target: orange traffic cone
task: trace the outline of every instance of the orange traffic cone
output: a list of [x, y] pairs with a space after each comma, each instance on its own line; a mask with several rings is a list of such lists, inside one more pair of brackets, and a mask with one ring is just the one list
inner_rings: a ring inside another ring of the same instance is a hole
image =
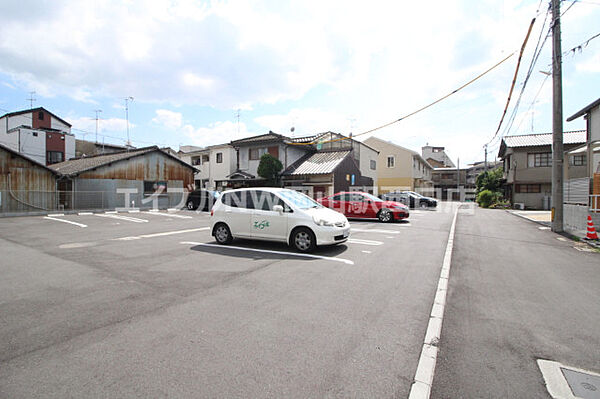
[[588, 214], [587, 230], [587, 234], [586, 238], [590, 240], [597, 240], [599, 239], [598, 235], [595, 230], [592, 220], [591, 216], [589, 215]]

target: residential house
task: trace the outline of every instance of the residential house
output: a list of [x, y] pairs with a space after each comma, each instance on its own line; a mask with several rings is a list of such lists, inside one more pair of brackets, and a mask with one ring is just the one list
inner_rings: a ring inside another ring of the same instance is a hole
[[404, 190], [421, 192], [428, 195], [431, 195], [433, 188], [432, 174], [434, 169], [419, 153], [385, 140], [380, 139], [376, 137], [371, 137], [363, 142], [375, 149], [379, 152], [377, 160], [378, 165], [377, 172], [377, 182], [379, 194], [395, 191]]
[[436, 168], [440, 168], [447, 167], [454, 168], [456, 167], [450, 158], [445, 152], [445, 147], [439, 147], [426, 145], [422, 147], [422, 156], [432, 167]]
[[494, 170], [502, 167], [502, 162], [500, 161], [484, 162], [486, 161], [481, 161], [471, 164], [466, 170], [466, 176], [465, 181], [466, 185], [470, 186], [475, 187], [476, 183], [476, 180], [479, 175], [487, 170], [488, 171]]
[[13, 213], [52, 210], [56, 209], [56, 179], [57, 173], [41, 163], [22, 154], [7, 146], [0, 144], [0, 213], [5, 215]]
[[474, 192], [475, 186], [475, 182], [469, 183], [467, 178], [469, 168], [443, 167], [434, 168], [432, 175], [433, 187], [433, 197], [443, 200], [458, 201], [471, 201], [475, 199]]
[[43, 107], [9, 113], [0, 117], [0, 143], [9, 148], [41, 164], [47, 165], [67, 160], [75, 156], [75, 136], [71, 134], [71, 125]]
[[[552, 167], [552, 133], [536, 134], [507, 136], [502, 139], [498, 156], [503, 161], [504, 177], [506, 181], [505, 186], [505, 195], [513, 206], [531, 209], [550, 209], [551, 205]], [[563, 134], [564, 151], [569, 151], [582, 144], [586, 144], [586, 131], [570, 131]], [[586, 166], [575, 166], [575, 169], [585, 170]]]
[[178, 155], [183, 161], [192, 165], [198, 170], [195, 174], [194, 179], [195, 187], [221, 191], [227, 186], [229, 177], [236, 169], [237, 163], [237, 154], [233, 147], [228, 144], [221, 144], [206, 147], [204, 148], [192, 146], [181, 146]]
[[334, 194], [335, 192], [353, 190], [376, 193], [378, 151], [366, 144], [335, 132], [326, 132], [312, 136], [288, 139], [287, 143], [306, 152], [303, 156], [284, 170], [282, 174], [283, 185], [305, 193], [314, 198], [320, 198]]
[[569, 230], [576, 231], [587, 231], [587, 215], [591, 216], [595, 226], [600, 226], [600, 98], [568, 117], [567, 121], [572, 121], [583, 116], [586, 122], [585, 144], [565, 152], [564, 196], [564, 227]]
[[182, 207], [185, 203], [186, 196], [185, 192], [192, 188], [195, 168], [157, 146], [134, 149], [115, 153], [84, 157], [50, 165], [50, 168], [60, 175], [57, 184], [59, 195], [59, 206], [65, 209], [105, 209], [133, 207], [138, 208], [153, 208]]
[[79, 158], [85, 156], [107, 154], [116, 152], [120, 152], [128, 150], [132, 150], [136, 147], [118, 145], [106, 143], [95, 142], [77, 139], [75, 141], [75, 157]]

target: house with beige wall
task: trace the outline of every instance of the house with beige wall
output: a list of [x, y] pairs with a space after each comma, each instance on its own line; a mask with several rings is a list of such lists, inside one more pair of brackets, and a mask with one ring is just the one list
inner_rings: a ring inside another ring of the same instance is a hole
[[376, 137], [371, 137], [363, 142], [379, 152], [377, 160], [377, 179], [378, 193], [380, 194], [394, 191], [405, 190], [430, 193], [433, 189], [433, 185], [432, 176], [433, 168], [419, 153], [388, 141], [383, 140]]
[[[503, 165], [505, 184], [505, 196], [513, 206], [519, 207], [523, 206], [528, 209], [550, 209], [551, 205], [552, 183], [552, 132], [543, 134], [536, 134], [507, 136], [503, 138], [500, 147], [498, 157], [503, 160]], [[586, 131], [570, 131], [563, 134], [564, 151], [569, 151], [581, 145], [586, 143]], [[573, 177], [586, 172], [586, 165], [570, 165], [569, 172]]]
[[180, 159], [189, 164], [196, 167], [197, 171], [194, 177], [195, 187], [221, 191], [227, 184], [229, 176], [236, 170], [237, 156], [235, 149], [228, 144], [211, 145], [204, 148], [192, 146], [181, 146], [178, 155]]

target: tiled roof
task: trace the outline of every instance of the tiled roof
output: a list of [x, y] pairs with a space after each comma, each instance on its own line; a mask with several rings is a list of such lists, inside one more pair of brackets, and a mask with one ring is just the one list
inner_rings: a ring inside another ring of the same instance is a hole
[[333, 172], [336, 168], [351, 151], [347, 150], [345, 151], [339, 151], [319, 152], [306, 156], [286, 169], [283, 173], [285, 175], [305, 175], [328, 174]]
[[90, 170], [119, 161], [121, 161], [155, 151], [159, 151], [165, 155], [195, 170], [195, 168], [167, 152], [160, 149], [156, 146], [152, 146], [133, 150], [84, 157], [50, 165], [49, 168], [62, 175], [76, 175], [86, 171]]
[[568, 118], [567, 119], [568, 123], [569, 122], [589, 112], [594, 108], [600, 106], [600, 98], [595, 101], [582, 109]]
[[261, 135], [244, 138], [232, 141], [231, 141], [230, 145], [235, 146], [242, 144], [252, 144], [266, 142], [289, 140], [289, 138], [285, 136], [270, 131], [269, 133]]
[[[539, 146], [552, 145], [552, 133], [546, 133], [544, 134], [536, 134], [512, 136], [506, 136], [503, 140], [507, 148], [508, 147], [522, 147]], [[581, 131], [572, 131], [563, 133], [563, 144], [571, 144], [586, 143], [586, 130]]]

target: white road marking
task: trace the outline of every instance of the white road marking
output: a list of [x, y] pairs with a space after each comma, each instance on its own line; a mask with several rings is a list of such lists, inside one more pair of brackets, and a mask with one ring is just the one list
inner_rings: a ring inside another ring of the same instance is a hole
[[64, 249], [69, 249], [78, 248], [89, 247], [97, 245], [97, 243], [95, 242], [84, 242], [80, 243], [71, 243], [63, 244], [59, 245], [59, 248]]
[[557, 240], [562, 241], [569, 241], [565, 238], [561, 237], [556, 237]]
[[59, 217], [64, 216], [64, 213], [58, 213], [56, 214], [49, 214], [46, 216], [51, 217]]
[[81, 216], [89, 216], [94, 214], [91, 212], [79, 212], [78, 215]]
[[383, 242], [379, 241], [368, 240], [364, 240], [351, 238], [347, 240], [350, 243], [361, 244], [374, 246], [378, 246], [383, 244]]
[[125, 241], [130, 240], [136, 240], [140, 239], [149, 238], [179, 234], [208, 230], [211, 228], [209, 227], [201, 227], [203, 228], [198, 228], [181, 230], [150, 234], [135, 236], [131, 236], [111, 239], [114, 240], [121, 240]]
[[141, 219], [128, 216], [124, 216], [113, 214], [108, 214], [104, 213], [106, 214], [95, 214], [95, 216], [102, 217], [112, 218], [117, 219], [124, 220], [137, 223], [146, 223], [149, 221], [145, 219]]
[[52, 220], [61, 222], [66, 223], [72, 224], [86, 229], [87, 225], [71, 221], [63, 219], [56, 218], [49, 216], [47, 216], [43, 218], [45, 219]]
[[131, 209], [133, 210], [129, 210], [128, 213], [138, 213], [141, 211], [138, 209]]
[[351, 231], [358, 232], [370, 232], [374, 233], [391, 234], [399, 234], [399, 232], [397, 231], [392, 230], [374, 229], [358, 229], [351, 227]]
[[373, 253], [371, 251], [365, 250], [360, 251], [363, 253], [367, 253], [368, 254]]
[[292, 252], [278, 251], [259, 249], [241, 247], [235, 246], [204, 243], [194, 242], [181, 242], [181, 244], [190, 245], [195, 245], [225, 249], [231, 249], [244, 251], [268, 253], [282, 255], [301, 257], [306, 257], [326, 260], [339, 262], [351, 265], [355, 265], [353, 261], [341, 258], [333, 257], [328, 257], [319, 255], [309, 254], [296, 253]]
[[143, 212], [146, 213], [154, 215], [157, 215], [169, 217], [185, 219], [190, 219], [194, 218], [191, 216], [179, 215], [173, 214], [161, 213], [157, 211], [151, 211], [147, 212]]
[[548, 230], [552, 229], [550, 227], [542, 226], [537, 228], [540, 230]]
[[455, 212], [450, 231], [435, 298], [433, 304], [422, 350], [415, 374], [414, 381], [410, 389], [409, 399], [429, 399], [431, 391], [431, 385], [433, 380], [437, 358], [438, 350], [438, 345], [441, 334], [442, 324], [447, 295], [448, 283], [454, 240], [456, 224], [458, 213], [458, 207]]
[[119, 212], [115, 211], [106, 211], [105, 214], [116, 214]]
[[395, 237], [392, 236], [386, 236], [386, 238], [391, 239]]

